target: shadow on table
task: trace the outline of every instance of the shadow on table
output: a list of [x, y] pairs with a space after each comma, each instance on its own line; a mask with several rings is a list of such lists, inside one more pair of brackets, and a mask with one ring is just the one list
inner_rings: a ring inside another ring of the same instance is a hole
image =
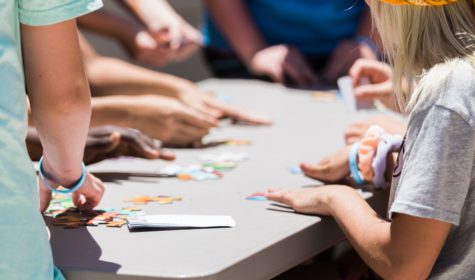
[[44, 217], [46, 225], [47, 225], [51, 233], [50, 242], [52, 248], [54, 263], [67, 275], [69, 271], [78, 271], [82, 270], [86, 267], [90, 268], [95, 271], [105, 271], [109, 273], [117, 272], [122, 267], [119, 264], [100, 260], [102, 253], [101, 248], [89, 232], [86, 227], [81, 227], [74, 229], [65, 229], [62, 227], [56, 227], [51, 224], [52, 217]]
[[316, 216], [316, 215], [301, 213], [299, 213], [294, 210], [290, 207], [289, 206], [277, 203], [271, 203], [267, 209], [266, 207], [266, 210], [271, 211], [286, 213], [302, 215], [307, 216]]
[[169, 177], [160, 175], [154, 173], [132, 172], [93, 172], [93, 174], [104, 182], [111, 183], [120, 183], [120, 181], [128, 181], [144, 183], [151, 183], [155, 184], [160, 182], [156, 179], [170, 178]]

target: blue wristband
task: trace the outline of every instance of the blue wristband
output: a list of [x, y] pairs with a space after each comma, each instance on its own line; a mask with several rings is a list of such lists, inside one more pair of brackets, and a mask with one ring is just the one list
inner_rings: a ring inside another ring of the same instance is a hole
[[77, 190], [84, 184], [86, 177], [86, 172], [87, 174], [86, 168], [84, 163], [82, 163], [82, 172], [81, 176], [77, 182], [72, 186], [69, 188], [63, 190], [59, 190], [54, 188], [49, 184], [47, 180], [47, 176], [44, 174], [43, 163], [43, 158], [42, 156], [39, 162], [39, 174], [42, 181], [48, 189], [49, 189], [54, 192], [64, 194], [68, 194], [72, 193]]
[[365, 182], [360, 173], [357, 163], [357, 157], [359, 145], [359, 142], [357, 142], [353, 144], [349, 153], [349, 161], [350, 175], [357, 185], [363, 185], [366, 183]]

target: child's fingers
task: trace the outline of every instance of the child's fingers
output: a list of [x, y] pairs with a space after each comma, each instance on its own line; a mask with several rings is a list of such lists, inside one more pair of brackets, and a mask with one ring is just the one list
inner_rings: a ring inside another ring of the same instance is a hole
[[81, 210], [81, 206], [86, 202], [86, 200], [84, 196], [76, 192], [74, 192], [72, 196], [72, 199], [74, 204], [77, 208]]
[[270, 186], [267, 190], [268, 193], [272, 192], [276, 192], [281, 190], [284, 188], [271, 187]]
[[266, 198], [274, 201], [289, 205], [291, 204], [291, 202], [288, 195], [290, 192], [289, 190], [281, 189], [278, 189], [271, 191], [266, 194]]

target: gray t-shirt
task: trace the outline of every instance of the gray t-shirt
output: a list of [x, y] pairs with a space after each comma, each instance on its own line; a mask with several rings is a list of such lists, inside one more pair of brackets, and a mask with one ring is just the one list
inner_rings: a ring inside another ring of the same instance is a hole
[[437, 97], [417, 103], [410, 115], [407, 132], [394, 173], [389, 206], [389, 218], [394, 213], [400, 213], [418, 217], [434, 219], [447, 222], [453, 225], [449, 235], [433, 269], [430, 278], [435, 279], [475, 279], [475, 138], [475, 68], [467, 62], [458, 61], [455, 70], [448, 75], [446, 80], [438, 90]]

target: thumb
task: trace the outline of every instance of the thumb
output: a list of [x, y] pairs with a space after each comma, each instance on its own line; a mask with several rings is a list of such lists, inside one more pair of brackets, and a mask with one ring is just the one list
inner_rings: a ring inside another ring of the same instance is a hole
[[154, 49], [158, 47], [158, 45], [156, 41], [151, 35], [151, 34], [145, 31], [140, 31], [136, 36], [136, 43], [139, 47], [149, 49]]
[[388, 93], [388, 89], [390, 89], [390, 85], [386, 83], [381, 83], [377, 84], [367, 84], [358, 86], [354, 88], [354, 90], [355, 96], [357, 100], [372, 100], [380, 97]]

